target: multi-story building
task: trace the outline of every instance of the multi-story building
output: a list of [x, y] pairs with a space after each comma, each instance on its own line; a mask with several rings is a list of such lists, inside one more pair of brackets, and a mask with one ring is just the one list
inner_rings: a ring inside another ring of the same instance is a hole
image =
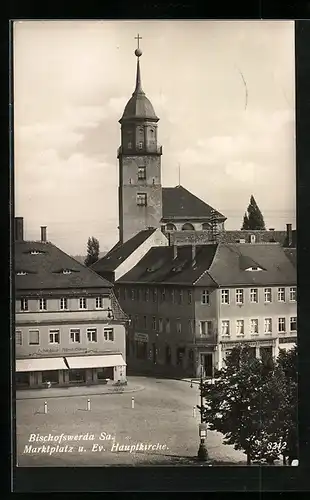
[[41, 387], [48, 382], [59, 385], [67, 385], [79, 383], [92, 384], [104, 382], [108, 379], [116, 381], [126, 381], [126, 372], [125, 327], [127, 318], [120, 307], [114, 294], [112, 285], [91, 270], [70, 257], [54, 245], [46, 240], [46, 227], [41, 227], [41, 241], [23, 241], [23, 218], [16, 218], [15, 226], [15, 324], [16, 378], [17, 387]]
[[263, 352], [276, 357], [280, 347], [290, 348], [297, 340], [296, 273], [291, 248], [288, 253], [279, 243], [255, 244], [230, 244], [220, 243], [197, 246], [175, 246], [152, 248], [142, 260], [116, 282], [116, 292], [122, 307], [131, 320], [127, 342], [128, 370], [158, 372], [194, 377], [200, 375], [202, 367], [206, 376], [211, 376], [215, 368], [220, 369], [228, 352], [241, 341], [252, 346], [254, 355], [261, 356]]

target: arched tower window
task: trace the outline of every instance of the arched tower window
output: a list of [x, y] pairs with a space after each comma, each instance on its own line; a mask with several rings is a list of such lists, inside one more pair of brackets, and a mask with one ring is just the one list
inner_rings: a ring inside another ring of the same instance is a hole
[[202, 226], [202, 230], [210, 230], [211, 228], [211, 227], [210, 223], [203, 223]]
[[182, 230], [195, 230], [194, 226], [190, 223], [186, 223], [182, 226]]
[[169, 223], [167, 224], [166, 225], [166, 230], [170, 231], [175, 230], [176, 230], [176, 226], [174, 224], [170, 223]]

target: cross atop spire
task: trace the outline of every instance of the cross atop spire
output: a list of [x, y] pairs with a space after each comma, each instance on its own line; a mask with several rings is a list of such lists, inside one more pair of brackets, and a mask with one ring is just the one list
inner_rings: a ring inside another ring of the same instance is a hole
[[135, 38], [137, 41], [137, 48], [139, 49], [140, 48], [139, 43], [139, 42], [142, 38], [141, 36], [140, 38], [139, 32], [136, 38], [135, 36]]

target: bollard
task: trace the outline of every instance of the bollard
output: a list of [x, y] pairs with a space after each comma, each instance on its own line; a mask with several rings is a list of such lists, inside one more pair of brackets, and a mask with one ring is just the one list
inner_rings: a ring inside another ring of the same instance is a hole
[[90, 411], [91, 409], [90, 399], [87, 399], [87, 411]]
[[196, 417], [196, 408], [194, 405], [193, 410], [193, 417]]
[[45, 400], [44, 405], [44, 412], [46, 415], [48, 410], [47, 406], [47, 403]]
[[131, 406], [133, 410], [134, 407], [134, 397], [132, 397]]

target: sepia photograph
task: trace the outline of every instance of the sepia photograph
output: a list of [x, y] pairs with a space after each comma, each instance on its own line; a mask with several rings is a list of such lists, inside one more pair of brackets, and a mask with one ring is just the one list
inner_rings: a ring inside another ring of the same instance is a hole
[[14, 161], [14, 216], [13, 279], [15, 311], [13, 332], [17, 467], [201, 466], [299, 466], [298, 425], [296, 218], [295, 51], [295, 21], [167, 20], [20, 20], [13, 23]]

